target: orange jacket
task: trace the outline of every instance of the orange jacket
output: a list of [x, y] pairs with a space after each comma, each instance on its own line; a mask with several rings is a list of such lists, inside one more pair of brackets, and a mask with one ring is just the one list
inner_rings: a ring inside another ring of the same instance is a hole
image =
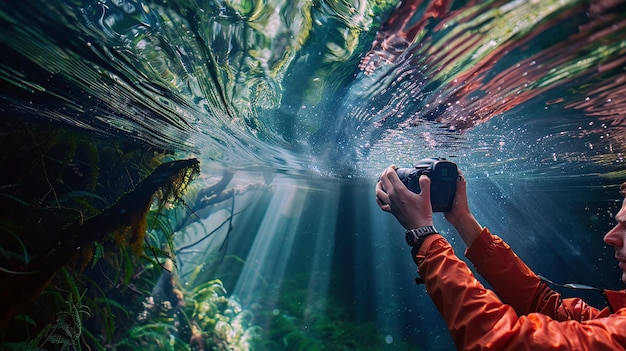
[[552, 290], [535, 275], [499, 237], [493, 235], [485, 228], [466, 253], [478, 272], [491, 284], [498, 295], [484, 287], [474, 276], [466, 264], [455, 255], [451, 246], [442, 236], [435, 234], [426, 238], [421, 248], [413, 257], [429, 294], [445, 320], [458, 350], [626, 350], [626, 291], [604, 291], [614, 312], [607, 309], [599, 310], [588, 305], [579, 298], [562, 299], [558, 293]]

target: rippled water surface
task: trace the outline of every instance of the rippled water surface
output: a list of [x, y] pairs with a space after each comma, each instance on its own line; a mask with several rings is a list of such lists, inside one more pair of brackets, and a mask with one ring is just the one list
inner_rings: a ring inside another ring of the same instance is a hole
[[[470, 181], [471, 204], [482, 223], [517, 245], [530, 262], [565, 280], [597, 277], [597, 284], [617, 284], [607, 271], [616, 269], [600, 240], [615, 209], [615, 186], [626, 179], [626, 4], [621, 1], [379, 1], [372, 0], [292, 1], [217, 1], [56, 0], [50, 1], [5, 1], [0, 4], [0, 79], [2, 86], [0, 117], [6, 120], [18, 119], [67, 127], [99, 137], [131, 140], [201, 159], [204, 183], [223, 176], [222, 169], [237, 171], [230, 184], [240, 200], [212, 206], [184, 231], [192, 237], [181, 241], [180, 261], [187, 272], [206, 264], [206, 252], [219, 251], [246, 264], [213, 267], [207, 275], [220, 276], [245, 305], [280, 315], [285, 312], [254, 299], [304, 285], [309, 294], [300, 301], [313, 312], [326, 295], [336, 297], [356, 321], [375, 321], [385, 332], [387, 346], [401, 340], [430, 349], [450, 349], [452, 345], [441, 322], [430, 331], [427, 321], [439, 318], [422, 291], [409, 284], [414, 268], [399, 239], [388, 233], [402, 232], [394, 221], [375, 207], [372, 188], [377, 174], [389, 164], [409, 165], [424, 157], [445, 156], [458, 163]], [[212, 228], [227, 231], [198, 251], [191, 233], [201, 235]], [[450, 237], [454, 236], [445, 223], [437, 223]], [[578, 271], [553, 268], [571, 266], [574, 259]], [[404, 262], [394, 259], [399, 251], [406, 254]], [[301, 274], [296, 283], [284, 277]], [[221, 241], [230, 239], [226, 254]], [[408, 304], [419, 296], [419, 307]], [[464, 249], [452, 239], [458, 253]]]
[[148, 2], [120, 1], [42, 2], [37, 5], [9, 3], [2, 5], [2, 79], [4, 83], [3, 111], [5, 115], [55, 121], [102, 133], [125, 135], [170, 148], [200, 153], [209, 159], [239, 167], [251, 164], [294, 171], [312, 168], [329, 175], [370, 174], [391, 162], [411, 163], [423, 155], [462, 156], [471, 163], [507, 163], [520, 170], [578, 162], [611, 166], [621, 161], [624, 146], [623, 129], [624, 6], [618, 2], [549, 1], [545, 2], [406, 2], [395, 10], [393, 4], [358, 2]]

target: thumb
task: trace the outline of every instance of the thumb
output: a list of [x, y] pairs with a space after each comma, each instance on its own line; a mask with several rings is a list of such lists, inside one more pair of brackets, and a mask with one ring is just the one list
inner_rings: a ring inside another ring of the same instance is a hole
[[430, 187], [431, 181], [429, 177], [425, 175], [421, 175], [419, 179], [420, 192], [420, 196], [421, 195], [429, 199], [430, 199]]

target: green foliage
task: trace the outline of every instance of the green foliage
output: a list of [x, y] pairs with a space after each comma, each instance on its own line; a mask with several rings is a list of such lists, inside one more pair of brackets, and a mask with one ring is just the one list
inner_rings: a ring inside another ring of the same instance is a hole
[[172, 225], [172, 221], [169, 215], [176, 212], [169, 208], [163, 208], [157, 209], [153, 208], [147, 215], [147, 225], [148, 231], [146, 236], [145, 255], [147, 259], [151, 261], [153, 265], [160, 266], [162, 261], [169, 259], [175, 262], [175, 257], [173, 253], [175, 252], [174, 229]]
[[[42, 300], [48, 301], [55, 315], [52, 322], [46, 324], [39, 314], [21, 314], [15, 317], [13, 323], [23, 325], [27, 330], [39, 331], [27, 340], [2, 343], [0, 349], [7, 350], [57, 350], [70, 351], [82, 350], [81, 339], [83, 331], [83, 321], [91, 316], [90, 308], [84, 303], [85, 291], [79, 292], [80, 284], [67, 269], [62, 269], [59, 273], [58, 278], [55, 282], [56, 285], [45, 290], [42, 295]], [[36, 326], [44, 324], [41, 329]]]
[[[51, 277], [51, 281], [39, 282], [35, 286], [45, 287], [32, 303], [26, 304], [0, 333], [0, 350], [103, 350], [111, 348], [118, 350], [252, 350], [261, 331], [252, 322], [252, 314], [228, 296], [221, 280], [189, 281], [190, 290], [181, 287], [175, 274], [175, 234], [192, 213], [181, 200], [182, 192], [197, 173], [197, 169], [189, 168], [172, 179], [155, 194], [155, 201], [148, 211], [132, 217], [128, 226], [139, 232], [139, 253], [129, 243], [127, 235], [109, 235], [100, 240], [76, 248], [76, 258]], [[47, 254], [48, 244], [62, 240], [57, 234], [72, 226], [79, 228], [108, 209], [126, 194], [131, 194], [158, 165], [162, 155], [140, 145], [131, 145], [99, 140], [88, 135], [50, 126], [14, 122], [10, 125], [0, 123], [0, 131], [7, 139], [0, 148], [0, 174], [9, 185], [0, 187], [0, 207], [8, 209], [0, 214], [0, 279], [10, 279], [18, 274], [28, 276], [38, 272], [18, 272], [39, 256]], [[234, 199], [235, 192], [218, 187], [216, 202]], [[225, 179], [220, 185], [226, 186], [230, 179]]]
[[46, 349], [51, 348], [57, 350], [81, 350], [80, 338], [82, 334], [83, 315], [89, 317], [89, 308], [82, 304], [82, 296], [77, 296], [72, 293], [67, 296], [67, 309], [58, 311], [55, 322], [47, 325], [39, 334], [37, 339], [41, 340], [42, 348]]
[[[61, 240], [56, 235], [72, 225], [80, 224], [99, 214], [123, 195], [130, 191], [158, 165], [162, 154], [143, 145], [99, 139], [87, 134], [53, 126], [15, 121], [11, 122], [1, 121], [0, 129], [4, 141], [0, 145], [0, 178], [4, 180], [0, 190], [0, 268], [0, 282], [5, 286], [18, 274], [26, 279], [32, 276], [33, 287], [46, 287], [33, 302], [22, 306], [12, 320], [7, 313], [8, 325], [0, 331], [0, 349], [30, 349], [37, 348], [79, 350], [87, 344], [93, 349], [104, 349], [105, 342], [115, 339], [122, 328], [125, 332], [135, 316], [127, 314], [126, 310], [141, 309], [141, 304], [133, 308], [136, 291], [150, 291], [162, 268], [145, 269], [146, 261], [132, 253], [127, 246], [115, 247], [106, 242], [99, 242], [76, 248], [76, 260], [56, 274], [51, 281], [36, 282], [37, 272], [19, 271], [38, 256], [47, 254], [45, 248]], [[168, 201], [179, 194], [174, 191], [182, 182], [169, 187]], [[6, 306], [18, 301], [3, 301]]]
[[119, 345], [122, 349], [127, 346], [134, 350], [138, 349], [159, 351], [164, 350], [190, 350], [189, 344], [175, 337], [176, 330], [173, 326], [173, 323], [149, 323], [151, 324], [142, 325], [135, 327], [129, 331], [128, 338], [122, 340]]
[[226, 296], [226, 291], [220, 280], [213, 280], [199, 285], [190, 292], [181, 291], [181, 299], [175, 306], [168, 300], [157, 301], [153, 296], [147, 297], [143, 304], [145, 308], [138, 316], [139, 324], [130, 329], [126, 336], [119, 344], [134, 349], [140, 348], [144, 350], [187, 350], [196, 348], [210, 350], [254, 350], [254, 343], [259, 337], [259, 328], [252, 324], [252, 315], [248, 312], [243, 310], [240, 304]]
[[[144, 274], [138, 275], [136, 267], [131, 281], [135, 288], [142, 286], [151, 288], [142, 290], [141, 309], [134, 312], [133, 322], [122, 335], [115, 334], [115, 343], [119, 350], [133, 349], [153, 350], [187, 350], [191, 349], [220, 350], [252, 350], [260, 333], [258, 327], [252, 324], [252, 313], [243, 310], [240, 304], [227, 296], [227, 292], [220, 280], [199, 281], [201, 276], [193, 273], [185, 286], [191, 286], [190, 291], [181, 285], [176, 275], [175, 236], [181, 222], [194, 215], [186, 205], [178, 201], [172, 201], [153, 205], [146, 217], [148, 230], [145, 241], [144, 252], [144, 265], [141, 269], [145, 272], [161, 273], [157, 276]], [[144, 283], [143, 276], [147, 278]]]

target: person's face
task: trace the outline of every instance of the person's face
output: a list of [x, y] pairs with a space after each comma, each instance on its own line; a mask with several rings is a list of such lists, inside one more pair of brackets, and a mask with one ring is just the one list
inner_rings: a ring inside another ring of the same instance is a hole
[[622, 281], [626, 284], [626, 212], [626, 197], [622, 203], [621, 209], [620, 210], [615, 217], [618, 224], [604, 236], [604, 242], [608, 245], [615, 247], [615, 258], [619, 261], [618, 265], [622, 271]]

